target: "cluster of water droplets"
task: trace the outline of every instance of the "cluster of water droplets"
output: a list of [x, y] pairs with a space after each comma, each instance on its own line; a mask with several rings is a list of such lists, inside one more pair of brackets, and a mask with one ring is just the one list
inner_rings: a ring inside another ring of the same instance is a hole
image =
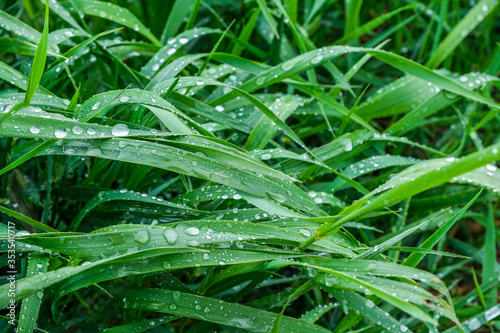
[[200, 37], [212, 32], [212, 29], [202, 28], [196, 28], [190, 31], [187, 31], [180, 35], [175, 38], [170, 38], [167, 42], [151, 59], [140, 71], [149, 78], [153, 77], [156, 72], [160, 69], [162, 65], [166, 60], [177, 52], [182, 47], [188, 43], [192, 40]]

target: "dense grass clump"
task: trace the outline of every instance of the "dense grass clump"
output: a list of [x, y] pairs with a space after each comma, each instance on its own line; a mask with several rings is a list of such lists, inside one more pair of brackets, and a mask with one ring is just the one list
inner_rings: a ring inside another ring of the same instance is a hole
[[0, 210], [2, 283], [0, 291], [1, 332], [232, 332], [494, 332], [500, 330], [498, 245], [499, 241], [500, 146], [499, 131], [500, 12], [497, 0], [457, 1], [204, 0], [22, 1], [0, 1]]

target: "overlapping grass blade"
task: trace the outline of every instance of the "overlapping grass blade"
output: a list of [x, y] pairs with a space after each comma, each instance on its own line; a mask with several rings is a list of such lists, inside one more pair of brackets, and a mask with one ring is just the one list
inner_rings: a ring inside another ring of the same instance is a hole
[[[467, 210], [478, 198], [482, 191], [479, 191], [458, 213], [453, 216], [454, 217], [444, 224], [435, 232], [420, 245], [419, 249], [432, 249], [437, 243], [451, 228], [462, 216]], [[414, 252], [403, 261], [402, 264], [407, 266], [416, 267], [421, 260], [425, 257], [425, 253]]]
[[32, 66], [25, 97], [24, 102], [25, 105], [29, 105], [34, 94], [42, 77], [45, 67], [46, 59], [47, 55], [47, 51], [49, 40], [48, 41], [49, 18], [49, 1], [47, 0], [46, 2], [45, 21], [43, 31], [40, 38], [35, 55]]
[[467, 36], [472, 31], [493, 11], [494, 11], [499, 2], [496, 0], [481, 0], [471, 9], [461, 21], [457, 23], [443, 41], [440, 42], [439, 46], [426, 64], [430, 68], [437, 68], [455, 49]]
[[[469, 155], [458, 160], [452, 158], [446, 166], [426, 170], [415, 177], [406, 179], [401, 178], [394, 178], [381, 188], [379, 193], [384, 189], [390, 189], [384, 192], [359, 209], [334, 223], [330, 223], [318, 229], [315, 236], [301, 247], [305, 247], [315, 241], [315, 237], [320, 237], [335, 230], [344, 223], [380, 207], [390, 205], [400, 201], [406, 198], [443, 183], [449, 181], [453, 178], [474, 170], [482, 166], [500, 159], [500, 144], [497, 143], [481, 151]], [[397, 179], [404, 182], [396, 185], [391, 189], [391, 183]], [[365, 197], [366, 200], [375, 193], [372, 193]], [[418, 188], [413, 185], [417, 183], [420, 184]]]
[[110, 20], [134, 30], [138, 32], [148, 39], [154, 44], [158, 46], [163, 46], [160, 42], [144, 25], [137, 17], [127, 9], [112, 3], [97, 1], [90, 1], [74, 0], [70, 2], [69, 10], [73, 11], [77, 10], [85, 14], [99, 17]]
[[[115, 296], [121, 298], [125, 298], [125, 307], [128, 307], [145, 310], [173, 314], [221, 324], [242, 329], [249, 329], [255, 332], [269, 332], [277, 315], [273, 313], [256, 309], [242, 305], [226, 302], [210, 298], [193, 295], [177, 291], [172, 291], [153, 289], [144, 289], [140, 290], [131, 290], [115, 292], [109, 291]], [[283, 316], [281, 322], [280, 329], [289, 331], [300, 332], [329, 332], [325, 328], [289, 317]], [[192, 311], [193, 304], [197, 304], [196, 311]], [[159, 301], [154, 301], [154, 299], [159, 299]]]

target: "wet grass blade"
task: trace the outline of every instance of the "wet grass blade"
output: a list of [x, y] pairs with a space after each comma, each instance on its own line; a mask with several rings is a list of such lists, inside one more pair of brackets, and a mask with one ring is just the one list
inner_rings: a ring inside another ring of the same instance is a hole
[[453, 27], [453, 28], [443, 41], [440, 42], [439, 46], [434, 53], [431, 59], [427, 62], [426, 66], [430, 68], [437, 68], [455, 49], [467, 36], [472, 31], [497, 7], [499, 2], [496, 0], [482, 0], [474, 5], [474, 6], [458, 24]]
[[277, 29], [277, 24], [269, 8], [264, 0], [257, 0], [257, 4], [258, 4], [265, 19], [269, 27], [273, 33], [276, 38], [278, 39], [280, 38]]
[[[482, 191], [481, 190], [456, 214], [448, 221], [444, 224], [428, 238], [418, 247], [421, 249], [432, 249], [446, 234], [464, 214], [477, 199], [480, 195]], [[425, 256], [425, 254], [416, 252], [409, 255], [401, 264], [412, 267], [416, 267], [422, 260]]]
[[0, 211], [13, 217], [27, 224], [40, 230], [42, 230], [48, 232], [53, 232], [57, 231], [57, 230], [40, 222], [34, 220], [18, 212], [14, 211], [2, 206], [0, 206]]
[[78, 10], [85, 14], [104, 18], [116, 22], [117, 24], [125, 26], [138, 32], [147, 38], [155, 45], [162, 46], [160, 42], [144, 25], [136, 16], [127, 9], [112, 3], [97, 1], [90, 1], [74, 0], [70, 2], [77, 7], [73, 10]]
[[[33, 332], [35, 330], [43, 296], [43, 291], [38, 291], [37, 293], [29, 296], [22, 301], [21, 312], [19, 317], [18, 330], [24, 332]], [[37, 276], [46, 273], [49, 259], [47, 255], [37, 253], [33, 253], [30, 258], [27, 270], [27, 277]]]
[[353, 30], [346, 27], [346, 32], [343, 37], [335, 41], [333, 44], [339, 45], [340, 44], [345, 44], [360, 37], [368, 32], [373, 30], [395, 15], [403, 11], [417, 8], [422, 10], [423, 6], [419, 4], [409, 4], [411, 5], [404, 6], [397, 9], [374, 19], [360, 26]]
[[48, 38], [49, 20], [49, 1], [47, 0], [46, 3], [45, 18], [44, 27], [41, 36], [33, 62], [32, 67], [25, 98], [24, 103], [25, 105], [29, 105], [34, 94], [42, 77], [45, 67], [46, 60], [47, 56]]
[[[495, 144], [481, 151], [469, 155], [457, 161], [453, 160], [449, 165], [442, 168], [427, 171], [410, 181], [400, 184], [394, 188], [383, 193], [359, 209], [336, 222], [327, 224], [317, 230], [316, 235], [301, 246], [304, 248], [313, 243], [316, 239], [336, 230], [344, 223], [372, 210], [395, 203], [428, 189], [441, 184], [470, 171], [497, 160], [500, 159], [500, 144]], [[419, 183], [419, 189], [413, 185]], [[366, 201], [371, 195], [365, 197]]]
[[[483, 266], [482, 277], [483, 285], [485, 281], [492, 281], [496, 279], [498, 275], [495, 268], [495, 263], [497, 263], [496, 237], [495, 232], [495, 227], [494, 210], [491, 201], [488, 205], [488, 210], [485, 239], [483, 261]], [[485, 300], [485, 308], [492, 308], [498, 303], [498, 299], [497, 288], [493, 288], [484, 294]]]
[[12, 162], [0, 170], [0, 175], [2, 175], [18, 166], [44, 151], [55, 143], [57, 140], [51, 139], [53, 140], [48, 140], [35, 146], [28, 152], [23, 155], [23, 156]]
[[[254, 332], [270, 332], [274, 322], [278, 315], [270, 312], [256, 309], [238, 304], [230, 303], [211, 298], [194, 295], [177, 291], [173, 291], [153, 289], [144, 289], [140, 290], [131, 290], [114, 292], [110, 291], [115, 296], [121, 298], [125, 298], [125, 307], [171, 314], [206, 321], [212, 322], [227, 326], [252, 330]], [[329, 332], [325, 328], [286, 316], [282, 316], [280, 330], [299, 332]], [[192, 311], [193, 304], [197, 304], [196, 311]], [[160, 301], [154, 301], [155, 298]]]

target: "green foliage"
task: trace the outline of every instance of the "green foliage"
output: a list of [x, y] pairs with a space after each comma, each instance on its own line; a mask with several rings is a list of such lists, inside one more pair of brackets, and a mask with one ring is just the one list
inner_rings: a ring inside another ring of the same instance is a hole
[[[0, 319], [2, 331], [35, 332], [99, 331], [110, 332], [473, 332], [492, 332], [500, 329], [498, 248], [499, 244], [500, 142], [499, 138], [500, 38], [498, 1], [367, 1], [297, 0], [55, 1], [7, 0], [0, 3], [0, 256], [3, 282], [0, 286], [0, 309], [16, 301], [14, 325], [6, 315]], [[7, 277], [16, 277], [16, 294], [10, 294]], [[15, 265], [8, 250], [15, 231]]]

